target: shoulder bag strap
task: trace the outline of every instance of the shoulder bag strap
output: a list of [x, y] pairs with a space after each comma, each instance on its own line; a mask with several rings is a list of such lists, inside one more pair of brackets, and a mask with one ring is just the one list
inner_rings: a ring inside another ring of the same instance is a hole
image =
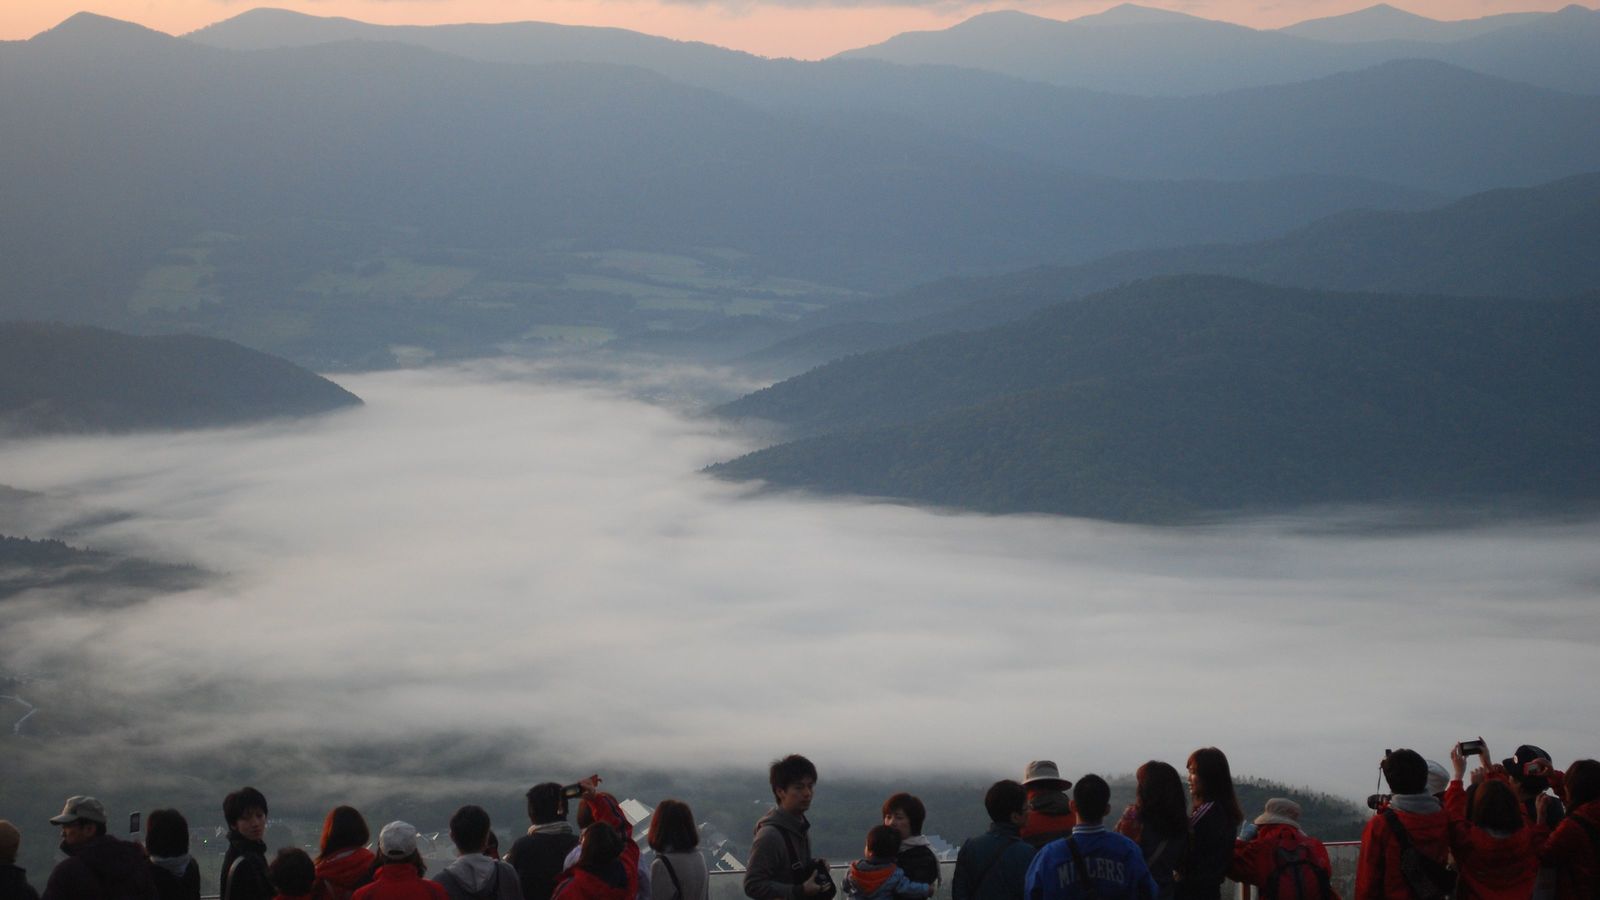
[[1098, 900], [1099, 894], [1090, 877], [1086, 863], [1074, 839], [1069, 837], [1066, 842], [1074, 863], [1079, 881], [1082, 886], [1083, 894], [1089, 900]]
[[988, 876], [996, 866], [1006, 851], [1021, 839], [1008, 837], [1006, 841], [985, 864], [973, 882], [972, 887], [974, 896], [985, 882]]
[[662, 862], [674, 887], [674, 897], [677, 900], [683, 900], [684, 896], [680, 881], [670, 860], [663, 854], [657, 854], [656, 859]]

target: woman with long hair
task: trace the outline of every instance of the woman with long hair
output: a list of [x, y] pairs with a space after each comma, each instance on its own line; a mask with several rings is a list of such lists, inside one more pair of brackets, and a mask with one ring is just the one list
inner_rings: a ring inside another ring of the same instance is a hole
[[332, 809], [325, 818], [315, 863], [316, 881], [315, 895], [336, 900], [349, 900], [357, 889], [371, 882], [376, 864], [376, 855], [366, 847], [370, 840], [370, 831], [362, 815], [351, 806], [341, 805]]
[[1165, 762], [1150, 760], [1137, 769], [1136, 802], [1128, 807], [1115, 829], [1139, 845], [1148, 867], [1160, 890], [1157, 900], [1172, 900], [1175, 889], [1175, 873], [1187, 856], [1190, 840], [1188, 804], [1183, 784], [1175, 768]]
[[631, 826], [614, 797], [595, 788], [595, 779], [581, 782], [584, 805], [594, 821], [583, 828], [577, 861], [563, 873], [551, 900], [633, 900], [638, 890], [639, 880], [640, 849], [633, 839]]
[[690, 806], [681, 801], [669, 799], [658, 804], [651, 818], [647, 836], [648, 846], [656, 853], [650, 871], [651, 900], [709, 900], [708, 870], [704, 856], [698, 849], [698, 833]]
[[1484, 770], [1475, 771], [1472, 789], [1463, 790], [1462, 783], [1466, 765], [1458, 746], [1451, 753], [1456, 774], [1444, 793], [1444, 807], [1449, 819], [1449, 840], [1458, 875], [1455, 897], [1459, 900], [1525, 900], [1532, 895], [1538, 872], [1532, 830], [1526, 823], [1515, 790], [1505, 781], [1497, 779], [1483, 780]]
[[1191, 838], [1190, 852], [1179, 869], [1175, 893], [1176, 900], [1220, 900], [1222, 883], [1232, 859], [1235, 839], [1244, 817], [1236, 796], [1227, 756], [1217, 748], [1208, 747], [1195, 750], [1187, 760], [1189, 791], [1193, 804], [1189, 819]]

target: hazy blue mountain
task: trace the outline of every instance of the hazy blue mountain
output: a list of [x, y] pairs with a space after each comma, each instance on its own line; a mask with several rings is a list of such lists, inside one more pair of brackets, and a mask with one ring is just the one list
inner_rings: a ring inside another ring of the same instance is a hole
[[[1126, 4], [1098, 15], [1059, 24], [1020, 13], [987, 13], [959, 28], [993, 36], [983, 50], [1011, 57], [1017, 33], [1048, 42], [1060, 30], [1085, 35], [1095, 46], [1154, 77], [1176, 65], [1167, 50], [1134, 63], [1135, 53], [1106, 38], [1125, 29], [1175, 30], [1199, 54], [1232, 75], [1250, 67], [1249, 57], [1212, 48], [1208, 35], [1296, 45], [1283, 56], [1297, 64], [1334, 53], [1340, 61], [1242, 82], [1273, 87], [1182, 98], [1141, 98], [1059, 87], [952, 66], [901, 66], [849, 55], [819, 63], [774, 60], [625, 32], [528, 23], [474, 26], [392, 27], [273, 11], [253, 11], [191, 35], [191, 39], [245, 47], [323, 43], [346, 38], [397, 41], [493, 62], [629, 62], [682, 82], [727, 94], [782, 115], [800, 113], [853, 128], [899, 120], [1083, 172], [1131, 178], [1256, 178], [1312, 174], [1460, 194], [1504, 185], [1530, 184], [1600, 167], [1600, 98], [1568, 96], [1425, 62], [1395, 62], [1410, 52], [1392, 42], [1351, 57], [1352, 50]], [[1555, 27], [1548, 23], [1586, 13], [1577, 9], [1536, 18], [1527, 28], [1504, 28], [1556, 44], [1591, 40], [1579, 23]], [[1493, 45], [1467, 41], [1450, 51], [1492, 69], [1505, 68]], [[1545, 68], [1590, 65], [1583, 53], [1532, 53]], [[1593, 55], [1600, 60], [1600, 34], [1595, 34]], [[1394, 121], [1415, 122], [1415, 128], [1395, 129]]]
[[[99, 323], [141, 330], [194, 330], [242, 339], [304, 359], [355, 364], [393, 344], [417, 344], [469, 354], [543, 325], [629, 329], [676, 328], [683, 317], [601, 289], [558, 266], [619, 249], [694, 256], [733, 280], [790, 279], [854, 289], [897, 288], [938, 274], [998, 271], [1043, 263], [1081, 261], [1121, 249], [1265, 237], [1352, 205], [1415, 204], [1417, 194], [1359, 180], [1318, 177], [1265, 181], [1136, 183], [1083, 174], [904, 119], [854, 111], [824, 118], [778, 114], [638, 68], [570, 63], [537, 66], [486, 63], [391, 43], [358, 42], [247, 52], [211, 48], [93, 16], [80, 16], [31, 41], [0, 47], [0, 122], [18, 123], [0, 146], [8, 196], [0, 211], [0, 255], [10, 279], [0, 315]], [[741, 308], [782, 303], [782, 296], [758, 294]]]
[[1386, 3], [1380, 3], [1351, 13], [1308, 20], [1277, 30], [1293, 36], [1334, 43], [1356, 43], [1386, 41], [1421, 41], [1441, 43], [1466, 39], [1543, 18], [1546, 14], [1535, 12], [1509, 13], [1462, 20], [1441, 21], [1409, 12]]
[[185, 335], [138, 337], [86, 326], [10, 322], [0, 323], [0, 433], [14, 436], [40, 433], [120, 431], [228, 425], [264, 419], [308, 415], [360, 404], [361, 400], [334, 383], [278, 358], [222, 340]]
[[1329, 503], [1408, 502], [1593, 501], [1600, 493], [1600, 408], [1588, 401], [1600, 387], [1600, 293], [1567, 302], [1306, 292], [1208, 275], [1145, 281], [1045, 310], [1021, 322], [977, 332], [939, 336], [895, 349], [848, 357], [724, 406], [724, 415], [777, 420], [805, 437], [713, 467], [720, 476], [785, 486], [893, 497], [989, 511], [1034, 511], [1134, 520], [1164, 520], [1205, 513]]
[[1040, 309], [1138, 279], [1167, 274], [1196, 273], [1238, 276], [1280, 285], [1339, 290], [1448, 295], [1553, 298], [1572, 296], [1600, 287], [1600, 256], [1590, 251], [1600, 244], [1600, 174], [1587, 174], [1531, 188], [1491, 190], [1436, 209], [1418, 212], [1363, 211], [1340, 214], [1277, 238], [1249, 244], [1199, 246], [1124, 253], [1077, 266], [1037, 268], [990, 277], [944, 279], [883, 296], [819, 311], [794, 324], [786, 337], [746, 357], [745, 362], [779, 372], [793, 373], [844, 355], [894, 346], [945, 332], [985, 328], [1019, 319]]
[[840, 57], [878, 59], [909, 65], [954, 65], [1071, 87], [1152, 96], [1192, 96], [1249, 87], [1291, 83], [1410, 58], [1443, 61], [1502, 77], [1560, 90], [1600, 93], [1600, 12], [1576, 6], [1535, 17], [1480, 20], [1481, 34], [1467, 36], [1474, 28], [1457, 25], [1461, 40], [1440, 41], [1438, 29], [1420, 28], [1427, 35], [1405, 39], [1394, 33], [1379, 40], [1312, 39], [1305, 31], [1355, 35], [1378, 19], [1395, 32], [1397, 19], [1419, 25], [1398, 11], [1372, 10], [1350, 23], [1310, 24], [1300, 29], [1262, 30], [1124, 5], [1104, 13], [1064, 22], [1016, 12], [984, 13], [942, 31], [905, 33], [873, 46], [847, 51]]

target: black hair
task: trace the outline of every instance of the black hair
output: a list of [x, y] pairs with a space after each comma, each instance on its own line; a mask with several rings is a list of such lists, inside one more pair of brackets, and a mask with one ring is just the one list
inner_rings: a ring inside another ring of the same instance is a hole
[[1011, 816], [1024, 811], [1027, 801], [1026, 791], [1021, 784], [1013, 780], [1005, 779], [994, 783], [985, 794], [984, 803], [986, 810], [992, 822], [1008, 822]]
[[145, 846], [151, 856], [167, 858], [183, 856], [189, 852], [190, 839], [187, 820], [177, 809], [162, 808], [150, 811], [145, 818]]
[[253, 787], [247, 786], [227, 795], [223, 802], [223, 810], [226, 824], [231, 828], [241, 818], [253, 809], [259, 809], [264, 815], [269, 813], [267, 802], [263, 794]]
[[1195, 776], [1195, 784], [1198, 791], [1196, 798], [1197, 805], [1203, 802], [1211, 803], [1228, 817], [1229, 822], [1235, 827], [1241, 824], [1245, 817], [1237, 798], [1227, 757], [1219, 748], [1205, 747], [1195, 750], [1188, 759], [1187, 767]]
[[1524, 817], [1520, 802], [1514, 789], [1504, 781], [1492, 779], [1472, 786], [1467, 793], [1467, 803], [1470, 821], [1479, 826], [1506, 833], [1516, 832], [1524, 826]]
[[1076, 781], [1072, 790], [1073, 806], [1081, 823], [1090, 824], [1102, 821], [1110, 810], [1110, 791], [1107, 782], [1096, 774], [1086, 774]]
[[1150, 760], [1138, 768], [1136, 775], [1136, 797], [1140, 819], [1146, 832], [1169, 837], [1187, 834], [1189, 829], [1189, 816], [1186, 792], [1181, 778], [1174, 767], [1162, 761]]
[[565, 820], [565, 811], [563, 807], [562, 786], [552, 781], [535, 785], [527, 791], [527, 814], [533, 824], [545, 824]]
[[1391, 791], [1397, 794], [1417, 794], [1426, 792], [1428, 773], [1427, 763], [1418, 752], [1408, 749], [1399, 749], [1391, 752], [1385, 757], [1381, 765], [1382, 771]]
[[866, 849], [869, 857], [876, 859], [894, 858], [899, 852], [902, 840], [898, 831], [891, 826], [883, 825], [878, 825], [869, 830], [866, 840]]
[[286, 847], [279, 850], [276, 856], [268, 865], [268, 880], [279, 895], [309, 895], [316, 878], [315, 867], [309, 855], [303, 850], [297, 847]]
[[481, 852], [486, 843], [491, 824], [490, 815], [481, 807], [469, 804], [458, 808], [449, 820], [449, 834], [456, 848], [463, 853], [476, 853]]
[[583, 830], [580, 854], [576, 866], [593, 871], [598, 871], [618, 858], [624, 847], [623, 839], [616, 829], [604, 822], [594, 822]]
[[926, 815], [925, 805], [916, 797], [908, 793], [902, 792], [890, 796], [883, 804], [881, 815], [886, 818], [898, 810], [906, 815], [913, 836], [922, 834], [922, 830]]
[[797, 754], [792, 754], [772, 762], [769, 771], [769, 783], [775, 797], [784, 789], [809, 779], [814, 783], [818, 778], [818, 773], [813, 763], [805, 757]]
[[1566, 770], [1564, 787], [1569, 807], [1573, 809], [1592, 802], [1600, 797], [1600, 762], [1592, 759], [1583, 759], [1575, 762]]

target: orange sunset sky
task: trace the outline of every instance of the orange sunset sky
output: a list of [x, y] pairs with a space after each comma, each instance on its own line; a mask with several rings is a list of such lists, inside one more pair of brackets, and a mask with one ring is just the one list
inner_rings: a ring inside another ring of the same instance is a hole
[[[342, 16], [383, 24], [426, 24], [536, 20], [568, 24], [615, 26], [684, 40], [698, 40], [764, 55], [813, 59], [879, 41], [902, 31], [944, 28], [991, 9], [1015, 9], [1059, 19], [1070, 19], [1114, 6], [1116, 0], [1043, 0], [1000, 2], [949, 0], [903, 0], [899, 3], [856, 0], [363, 0], [0, 0], [0, 39], [26, 39], [79, 11], [87, 11], [139, 23], [167, 33], [181, 34], [259, 6], [274, 6], [322, 16]], [[1263, 28], [1279, 27], [1310, 18], [1339, 14], [1371, 5], [1379, 0], [1139, 0], [1143, 4]], [[1561, 4], [1545, 0], [1391, 0], [1395, 6], [1438, 19], [1466, 19], [1503, 12], [1553, 10]]]

